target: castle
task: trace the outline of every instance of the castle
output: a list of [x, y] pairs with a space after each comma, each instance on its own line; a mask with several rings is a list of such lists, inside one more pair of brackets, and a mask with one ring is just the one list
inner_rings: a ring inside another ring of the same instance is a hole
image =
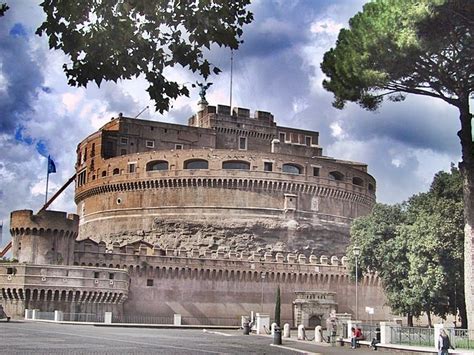
[[[77, 150], [75, 200], [79, 216], [44, 210], [36, 214], [28, 210], [12, 212], [10, 228], [13, 243], [12, 252], [18, 263], [0, 264], [0, 301], [10, 313], [20, 316], [26, 307], [48, 311], [59, 309], [69, 313], [112, 311], [118, 318], [133, 314], [165, 317], [180, 314], [191, 322], [219, 323], [255, 311], [273, 313], [274, 292], [280, 284], [282, 295], [282, 318], [292, 323], [319, 324], [327, 317], [331, 309], [354, 315], [354, 283], [347, 273], [345, 256], [351, 220], [369, 213], [375, 201], [375, 180], [368, 172], [365, 164], [331, 158], [323, 155], [317, 132], [278, 126], [270, 112], [256, 111], [253, 117], [248, 109], [206, 105], [188, 121], [188, 126], [118, 116], [78, 144]], [[359, 314], [369, 305], [375, 308], [374, 319], [387, 317], [383, 292], [376, 276], [366, 276], [361, 280]]]

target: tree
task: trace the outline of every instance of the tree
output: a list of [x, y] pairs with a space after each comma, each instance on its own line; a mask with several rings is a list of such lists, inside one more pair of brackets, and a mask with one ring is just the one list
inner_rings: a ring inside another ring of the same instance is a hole
[[[370, 215], [355, 219], [351, 227], [351, 243], [348, 249], [348, 255], [353, 256], [350, 252], [356, 244], [360, 249], [359, 273], [377, 273], [382, 282], [388, 302], [394, 313], [407, 315], [409, 325], [413, 325], [413, 316], [419, 316], [422, 312], [421, 307], [411, 301], [410, 288], [407, 284], [409, 266], [407, 241], [402, 239], [398, 238], [398, 228], [405, 222], [406, 214], [402, 205], [392, 205], [376, 204]], [[354, 261], [352, 257], [351, 261], [354, 273]]]
[[[463, 177], [464, 203], [465, 264], [468, 269], [465, 282], [466, 294], [469, 298], [473, 297], [471, 289], [474, 280], [471, 279], [474, 214], [474, 145], [472, 135], [472, 116], [468, 102], [473, 94], [474, 80], [474, 2], [470, 0], [376, 0], [365, 5], [362, 11], [349, 20], [349, 29], [342, 29], [339, 34], [336, 46], [326, 53], [321, 67], [328, 79], [323, 82], [324, 87], [335, 95], [334, 107], [342, 109], [347, 101], [355, 102], [369, 110], [377, 109], [385, 97], [395, 101], [402, 101], [407, 93], [438, 98], [458, 109], [461, 128], [458, 133], [462, 151], [462, 161], [459, 165]], [[474, 302], [467, 302], [470, 321], [474, 326]]]
[[280, 286], [278, 285], [276, 292], [276, 298], [274, 314], [274, 321], [279, 327], [281, 324], [281, 303]]
[[462, 179], [458, 169], [452, 167], [451, 173], [441, 172], [435, 175], [429, 192], [415, 195], [402, 205], [389, 206], [377, 204], [370, 215], [355, 220], [351, 229], [351, 249], [355, 244], [361, 248], [360, 271], [365, 272], [377, 272], [382, 281], [389, 305], [395, 313], [408, 315], [408, 324], [412, 325], [412, 316], [419, 316], [425, 311], [431, 326], [431, 313], [445, 318], [449, 314], [461, 314], [462, 326], [466, 326], [466, 318], [463, 287], [463, 220]]
[[200, 74], [206, 80], [212, 72], [218, 74], [221, 70], [212, 65], [205, 57], [212, 45], [216, 45], [237, 49], [241, 43], [242, 27], [253, 20], [253, 14], [245, 9], [251, 0], [226, 1], [222, 0], [179, 1], [167, 0], [154, 1], [144, 0], [83, 0], [79, 6], [76, 2], [56, 0], [44, 0], [42, 5], [47, 18], [37, 30], [38, 35], [48, 35], [50, 49], [60, 49], [70, 58], [70, 63], [64, 64], [63, 68], [70, 86], [85, 86], [93, 80], [99, 87], [102, 81], [116, 81], [144, 75], [149, 85], [147, 90], [151, 99], [155, 101], [156, 109], [162, 112], [170, 109], [170, 100], [182, 95], [189, 96], [188, 87], [166, 78], [165, 69], [178, 65]]
[[0, 3], [0, 17], [4, 16], [5, 12], [9, 9], [8, 5], [5, 3]]

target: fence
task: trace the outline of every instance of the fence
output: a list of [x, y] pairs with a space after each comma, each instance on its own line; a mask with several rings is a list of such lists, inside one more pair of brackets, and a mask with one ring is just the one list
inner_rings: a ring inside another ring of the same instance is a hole
[[418, 346], [426, 346], [431, 347], [434, 343], [434, 328], [408, 327], [395, 327], [391, 327], [391, 344], [398, 344]]
[[474, 349], [474, 330], [462, 329], [450, 329], [449, 332], [450, 339], [452, 344], [455, 348], [466, 349]]
[[86, 313], [64, 313], [63, 316], [63, 321], [88, 322], [104, 322], [104, 314]]
[[241, 320], [240, 318], [232, 317], [190, 317], [182, 316], [182, 325], [205, 325], [226, 326], [240, 326]]
[[49, 320], [54, 321], [54, 312], [42, 312], [38, 311], [37, 313], [36, 311], [36, 319], [43, 320]]
[[119, 316], [113, 315], [112, 320], [113, 323], [122, 323], [145, 324], [174, 324], [174, 316], [153, 316], [131, 315], [125, 315]]
[[378, 336], [376, 334], [378, 328], [380, 334], [380, 330], [379, 326], [375, 325], [367, 324], [362, 324], [358, 326], [361, 328], [363, 336], [366, 338], [364, 339], [370, 341]]

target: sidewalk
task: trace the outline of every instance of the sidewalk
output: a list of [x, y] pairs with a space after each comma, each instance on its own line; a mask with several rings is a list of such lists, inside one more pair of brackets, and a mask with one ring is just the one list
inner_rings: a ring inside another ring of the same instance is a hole
[[[378, 349], [376, 352], [367, 346], [371, 343], [367, 341], [361, 341], [361, 347], [356, 349], [351, 349], [350, 345], [346, 343], [344, 346], [340, 346], [338, 343], [333, 346], [327, 343], [317, 343], [309, 341], [298, 340], [294, 338], [282, 338], [282, 347], [291, 350], [306, 354], [328, 354], [341, 355], [345, 354], [360, 355], [375, 355], [379, 352], [385, 354], [405, 354], [409, 355], [416, 354], [438, 354], [433, 347], [426, 347], [391, 344], [378, 344]], [[449, 353], [459, 355], [463, 354], [470, 355], [474, 355], [474, 350], [456, 349], [458, 350], [450, 350]], [[271, 341], [273, 340], [272, 335], [259, 335], [267, 338]], [[271, 345], [277, 347], [279, 345]]]

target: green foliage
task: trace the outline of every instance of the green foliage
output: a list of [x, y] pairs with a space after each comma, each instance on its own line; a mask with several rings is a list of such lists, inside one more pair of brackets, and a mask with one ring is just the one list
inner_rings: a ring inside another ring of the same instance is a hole
[[470, 0], [376, 0], [364, 5], [363, 10], [350, 19], [349, 28], [341, 30], [335, 47], [326, 53], [321, 68], [330, 80], [323, 81], [323, 86], [335, 95], [334, 107], [342, 108], [347, 101], [356, 102], [366, 109], [373, 110], [379, 106], [387, 94], [394, 101], [403, 100], [403, 93], [421, 94], [440, 98], [456, 106], [461, 105], [455, 101], [473, 93], [474, 53], [474, 3]]
[[6, 11], [9, 9], [8, 5], [5, 3], [0, 3], [0, 17], [4, 16]]
[[465, 317], [463, 259], [463, 225], [462, 178], [458, 170], [452, 166], [451, 173], [439, 172], [435, 176], [429, 192], [412, 196], [405, 204], [390, 206], [377, 204], [370, 215], [355, 220], [351, 229], [351, 245], [348, 250], [349, 256], [354, 245], [361, 247], [360, 268], [363, 272], [377, 272], [381, 279], [386, 292], [388, 302], [395, 313], [418, 316], [423, 312], [432, 313], [442, 317], [455, 313], [459, 308], [463, 321]]
[[281, 324], [281, 303], [280, 286], [278, 285], [276, 292], [276, 298], [274, 316], [274, 321], [279, 327]]
[[222, 0], [181, 1], [161, 0], [83, 0], [79, 3], [71, 1], [45, 0], [41, 4], [47, 17], [37, 31], [39, 35], [46, 34], [49, 38], [49, 46], [53, 49], [61, 49], [71, 60], [63, 66], [70, 86], [85, 86], [93, 80], [99, 87], [102, 81], [115, 81], [137, 77], [143, 74], [149, 85], [147, 90], [157, 109], [161, 112], [170, 109], [170, 100], [182, 95], [190, 96], [188, 88], [166, 77], [165, 69], [178, 65], [198, 73], [206, 79], [211, 73], [218, 74], [220, 70], [212, 65], [205, 57], [212, 44], [237, 49], [241, 42], [242, 26], [253, 21], [253, 15], [246, 10], [249, 0], [226, 1]]

